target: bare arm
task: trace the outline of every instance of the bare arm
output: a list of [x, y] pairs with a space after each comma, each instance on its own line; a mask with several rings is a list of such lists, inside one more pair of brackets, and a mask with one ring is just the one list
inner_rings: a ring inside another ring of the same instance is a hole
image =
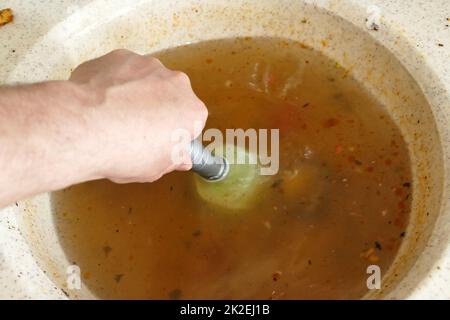
[[77, 68], [69, 81], [56, 81], [16, 87], [0, 87], [0, 207], [12, 202], [37, 193], [56, 190], [74, 184], [94, 179], [107, 178], [117, 182], [150, 182], [173, 170], [188, 170], [191, 164], [187, 154], [183, 164], [172, 163], [171, 154], [175, 142], [170, 138], [173, 131], [180, 128], [188, 130], [194, 139], [205, 124], [207, 113], [206, 108], [193, 92], [186, 74], [166, 69], [158, 60], [122, 50], [118, 50], [98, 59], [86, 63]]

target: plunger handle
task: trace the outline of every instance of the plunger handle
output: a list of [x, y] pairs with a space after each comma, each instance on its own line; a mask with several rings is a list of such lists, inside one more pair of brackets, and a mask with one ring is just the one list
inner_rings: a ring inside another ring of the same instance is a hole
[[199, 140], [192, 140], [190, 147], [190, 154], [193, 165], [192, 170], [204, 178], [208, 180], [215, 181], [219, 180], [225, 177], [228, 172], [229, 166], [227, 160], [223, 158], [218, 156], [214, 156], [210, 151], [205, 148]]

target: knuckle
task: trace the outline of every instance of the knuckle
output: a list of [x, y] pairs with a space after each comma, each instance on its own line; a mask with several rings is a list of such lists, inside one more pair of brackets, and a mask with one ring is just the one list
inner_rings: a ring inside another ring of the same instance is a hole
[[190, 80], [187, 74], [181, 71], [173, 71], [172, 74], [172, 78], [176, 81], [181, 82], [179, 83], [189, 84], [190, 86]]
[[203, 127], [205, 124], [208, 117], [208, 111], [204, 103], [199, 100], [198, 99], [195, 103], [194, 107], [192, 109], [190, 118], [190, 122], [195, 122], [200, 123]]
[[205, 125], [208, 115], [208, 111], [206, 107], [203, 102], [202, 102], [196, 98], [194, 98], [188, 106], [182, 111], [183, 115], [184, 116], [180, 119], [184, 125], [182, 126], [189, 129], [191, 134], [195, 136], [200, 133], [196, 131], [200, 126], [202, 130]]
[[131, 53], [132, 52], [126, 49], [120, 48], [118, 49], [116, 49], [110, 52], [110, 54], [115, 55], [127, 55]]
[[199, 115], [202, 121], [205, 122], [208, 116], [208, 110], [205, 104], [204, 103], [200, 101], [199, 106], [200, 106], [199, 111]]
[[163, 66], [162, 62], [158, 59], [152, 56], [146, 56], [147, 60], [148, 61], [150, 65], [155, 66]]

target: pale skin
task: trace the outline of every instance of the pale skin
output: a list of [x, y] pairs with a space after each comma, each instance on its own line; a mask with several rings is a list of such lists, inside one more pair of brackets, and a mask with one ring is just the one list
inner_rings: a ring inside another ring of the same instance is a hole
[[76, 68], [68, 81], [54, 81], [22, 86], [0, 87], [0, 208], [17, 201], [39, 193], [54, 191], [77, 183], [104, 178], [118, 183], [141, 182], [153, 182], [165, 174], [175, 170], [189, 170], [192, 164], [187, 152], [182, 153], [182, 161], [173, 161], [172, 153], [174, 146], [180, 142], [172, 139], [174, 130], [184, 129], [194, 140], [201, 132], [207, 119], [207, 109], [192, 90], [189, 79], [184, 73], [167, 69], [155, 58], [139, 55], [126, 50], [116, 50], [102, 57], [85, 63]]

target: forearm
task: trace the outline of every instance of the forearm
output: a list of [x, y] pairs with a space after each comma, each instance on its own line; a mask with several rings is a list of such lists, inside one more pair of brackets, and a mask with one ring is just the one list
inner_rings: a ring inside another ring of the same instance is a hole
[[36, 193], [56, 190], [77, 183], [98, 178], [99, 159], [93, 156], [96, 151], [90, 136], [93, 132], [88, 110], [92, 98], [79, 86], [67, 81], [56, 81], [45, 83], [15, 87], [4, 87], [0, 89], [0, 207]]
[[106, 178], [118, 183], [141, 182], [151, 182], [174, 170], [190, 170], [191, 160], [186, 151], [182, 161], [173, 161], [172, 153], [178, 142], [173, 139], [172, 134], [182, 129], [193, 138], [198, 136], [206, 121], [207, 109], [192, 90], [189, 79], [185, 74], [167, 69], [157, 59], [136, 54], [126, 50], [116, 50], [102, 57], [83, 63], [75, 69], [68, 81], [55, 81], [19, 87], [0, 87], [0, 208], [14, 201], [42, 192], [53, 191], [74, 184], [95, 179]]

